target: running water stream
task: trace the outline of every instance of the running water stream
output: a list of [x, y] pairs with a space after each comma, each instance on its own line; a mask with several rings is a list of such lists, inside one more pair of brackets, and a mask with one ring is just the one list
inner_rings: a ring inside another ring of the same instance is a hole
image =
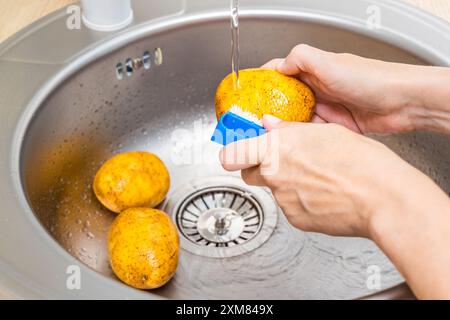
[[231, 58], [231, 62], [233, 78], [234, 87], [235, 89], [239, 87], [239, 16], [239, 0], [231, 0], [231, 43], [232, 49]]

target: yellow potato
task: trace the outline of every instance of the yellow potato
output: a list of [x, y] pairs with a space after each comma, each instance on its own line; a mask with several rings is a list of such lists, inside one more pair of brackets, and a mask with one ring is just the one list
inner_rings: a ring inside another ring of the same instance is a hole
[[239, 87], [235, 90], [233, 80], [233, 75], [231, 74], [224, 78], [217, 89], [215, 98], [216, 114], [218, 119], [233, 106], [238, 106], [244, 111], [254, 114], [258, 119], [262, 118], [264, 114], [272, 115], [286, 121], [307, 122], [311, 120], [315, 104], [315, 99], [314, 94], [310, 88], [298, 79], [284, 75], [274, 70], [258, 69], [244, 69], [239, 72]]
[[152, 289], [157, 288], [165, 284], [171, 279], [175, 272], [177, 267], [179, 256], [179, 240], [177, 230], [169, 216], [160, 210], [147, 208], [132, 208], [124, 211], [117, 216], [112, 224], [109, 232], [108, 247], [110, 264], [117, 277], [128, 285], [141, 289]]
[[115, 156], [103, 164], [94, 178], [93, 189], [99, 201], [107, 208], [117, 213], [132, 207], [154, 207], [161, 203], [168, 191], [170, 186], [170, 179], [168, 171], [165, 165], [156, 155], [147, 152], [136, 151], [119, 154]]

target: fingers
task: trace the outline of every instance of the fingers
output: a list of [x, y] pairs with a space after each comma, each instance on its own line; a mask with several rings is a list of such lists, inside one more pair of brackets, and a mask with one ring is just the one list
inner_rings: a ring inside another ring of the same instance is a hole
[[262, 121], [264, 128], [270, 131], [277, 128], [283, 121], [280, 119], [274, 116], [270, 115], [264, 115]]
[[287, 75], [297, 75], [301, 73], [310, 73], [314, 74], [314, 70], [320, 66], [321, 64], [325, 62], [324, 60], [326, 52], [321, 50], [304, 44], [300, 44], [293, 48], [287, 57], [278, 66], [277, 70]]
[[321, 123], [319, 124], [327, 123], [327, 121], [326, 121], [318, 115], [316, 114], [314, 114], [311, 120], [311, 123]]
[[346, 108], [340, 104], [336, 103], [331, 104], [329, 103], [322, 103], [320, 102], [316, 104], [315, 114], [319, 117], [326, 122], [330, 122], [335, 123], [342, 125], [351, 130], [358, 133], [362, 133], [351, 112]]
[[[270, 141], [275, 139], [276, 135], [266, 134], [255, 138], [243, 140], [230, 144], [220, 151], [220, 160], [225, 170], [230, 171], [244, 170], [252, 167], [259, 166], [263, 161], [268, 149], [272, 143], [277, 143], [277, 141]], [[290, 126], [298, 125], [299, 123], [282, 121], [282, 120], [274, 116], [268, 115], [264, 115], [262, 121], [265, 128], [269, 131]]]
[[269, 133], [261, 136], [254, 138], [237, 141], [237, 142], [230, 144], [221, 150], [219, 157], [223, 168], [228, 171], [234, 171], [246, 169], [257, 166], [262, 163], [267, 152]]
[[274, 59], [268, 62], [261, 67], [263, 69], [271, 69], [276, 70], [286, 75], [295, 76], [299, 77], [299, 79], [307, 83], [311, 87], [315, 88], [315, 84], [312, 80], [319, 74], [320, 74], [334, 66], [333, 59], [329, 59], [332, 57], [332, 53], [321, 50], [301, 43], [293, 48], [286, 58], [282, 59]]
[[269, 131], [271, 131], [275, 129], [279, 129], [299, 125], [299, 123], [295, 122], [284, 121], [274, 116], [270, 115], [264, 115], [262, 119], [263, 127]]
[[249, 185], [258, 186], [265, 186], [266, 184], [262, 176], [261, 171], [259, 166], [255, 167], [253, 167], [245, 169], [241, 171], [241, 176], [244, 182]]
[[296, 75], [303, 72], [307, 72], [306, 67], [308, 64], [308, 60], [310, 57], [310, 47], [306, 45], [298, 45], [293, 48], [284, 61], [278, 66], [278, 70], [283, 73], [287, 75]]
[[270, 69], [277, 70], [279, 65], [284, 61], [284, 59], [279, 58], [275, 59], [274, 59], [268, 62], [259, 68], [264, 69]]
[[254, 170], [249, 170], [243, 173], [243, 177], [247, 177], [252, 184], [263, 185], [262, 180], [256, 175], [261, 175], [268, 172], [273, 172], [278, 165], [278, 161], [275, 161], [273, 155], [279, 152], [281, 140], [280, 131], [276, 130], [293, 126], [304, 125], [294, 122], [287, 122], [272, 116], [265, 115], [263, 118], [263, 123], [265, 127], [269, 132], [259, 137], [243, 140], [230, 144], [222, 149], [219, 156], [223, 168], [228, 171], [233, 171], [244, 170], [252, 168], [258, 168], [258, 171]]

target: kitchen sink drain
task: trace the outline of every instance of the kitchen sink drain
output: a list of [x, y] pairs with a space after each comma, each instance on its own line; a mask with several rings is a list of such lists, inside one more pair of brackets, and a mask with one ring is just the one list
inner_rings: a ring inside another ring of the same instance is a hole
[[275, 204], [271, 195], [263, 189], [248, 186], [236, 177], [220, 177], [216, 178], [199, 179], [190, 183], [177, 191], [168, 199], [164, 206], [165, 211], [171, 214], [181, 234], [181, 247], [194, 254], [211, 257], [230, 257], [246, 253], [255, 249], [264, 243], [271, 235], [276, 225], [278, 208]]
[[201, 189], [184, 200], [176, 213], [176, 220], [178, 227], [185, 237], [199, 245], [221, 247], [225, 247], [242, 244], [249, 240], [258, 233], [264, 219], [260, 205], [252, 196], [243, 190], [231, 187], [212, 187]]

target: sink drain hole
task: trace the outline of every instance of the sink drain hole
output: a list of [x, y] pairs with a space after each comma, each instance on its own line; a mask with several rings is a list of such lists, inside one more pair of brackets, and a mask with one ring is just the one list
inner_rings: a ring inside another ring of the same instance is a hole
[[179, 229], [186, 238], [199, 245], [221, 247], [228, 247], [242, 244], [253, 238], [259, 231], [263, 223], [263, 213], [260, 205], [249, 193], [242, 190], [230, 187], [213, 187], [200, 190], [189, 196], [182, 202], [176, 213], [176, 221]]
[[195, 254], [211, 257], [229, 257], [239, 255], [251, 251], [263, 244], [271, 235], [276, 225], [278, 208], [275, 204], [271, 195], [262, 189], [245, 185], [240, 179], [233, 177], [221, 177], [198, 180], [189, 184], [171, 196], [165, 206], [166, 212], [171, 213], [181, 234], [180, 241], [183, 248]]

